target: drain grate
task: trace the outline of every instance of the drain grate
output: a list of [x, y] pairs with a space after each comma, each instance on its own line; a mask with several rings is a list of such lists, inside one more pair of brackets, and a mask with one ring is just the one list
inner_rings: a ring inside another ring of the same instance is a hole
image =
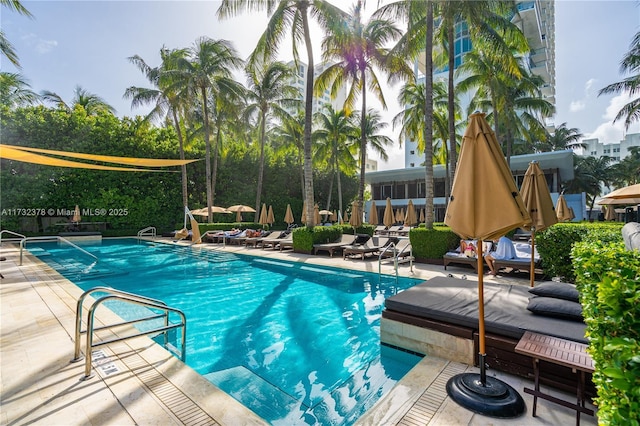
[[398, 423], [398, 425], [409, 426], [429, 424], [447, 397], [446, 386], [447, 381], [455, 375], [466, 371], [466, 365], [459, 363], [450, 362], [423, 393], [413, 406], [409, 410]]

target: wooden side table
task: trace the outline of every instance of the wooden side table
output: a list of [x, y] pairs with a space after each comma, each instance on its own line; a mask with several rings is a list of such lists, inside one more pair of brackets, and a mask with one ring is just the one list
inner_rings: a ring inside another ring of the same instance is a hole
[[[534, 396], [534, 401], [532, 414], [535, 418], [538, 397], [569, 408], [576, 410], [576, 425], [580, 424], [580, 413], [594, 416], [594, 411], [585, 407], [585, 373], [593, 373], [594, 369], [593, 360], [586, 351], [588, 345], [577, 342], [532, 332], [526, 331], [515, 348], [515, 352], [533, 357], [534, 377], [534, 389], [524, 388], [524, 392]], [[577, 392], [577, 400], [575, 404], [558, 398], [540, 391], [539, 377], [540, 373], [540, 360], [568, 367], [575, 373], [579, 374]]]

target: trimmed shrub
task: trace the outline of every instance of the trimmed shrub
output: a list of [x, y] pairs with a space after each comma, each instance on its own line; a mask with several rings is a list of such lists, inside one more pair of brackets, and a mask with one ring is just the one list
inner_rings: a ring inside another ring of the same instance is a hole
[[413, 251], [414, 256], [418, 259], [427, 260], [436, 260], [441, 261], [443, 256], [448, 251], [454, 249], [459, 245], [460, 237], [453, 232], [449, 227], [443, 226], [434, 226], [433, 230], [419, 227], [410, 229], [409, 236]]
[[317, 226], [313, 227], [302, 227], [293, 230], [293, 239], [294, 251], [304, 253], [311, 253], [313, 249], [313, 244], [331, 242], [339, 239], [343, 232], [343, 228], [340, 226]]
[[598, 420], [600, 424], [615, 425], [639, 425], [640, 418], [640, 251], [626, 251], [622, 242], [603, 242], [592, 238], [587, 241], [576, 243], [571, 253], [575, 267], [577, 287], [580, 292], [584, 318], [587, 325], [587, 333], [590, 343], [588, 350], [596, 364], [593, 378], [597, 391]]

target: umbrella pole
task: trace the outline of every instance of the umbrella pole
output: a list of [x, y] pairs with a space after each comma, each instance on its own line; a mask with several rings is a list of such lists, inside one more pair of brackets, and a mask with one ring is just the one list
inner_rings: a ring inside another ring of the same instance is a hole
[[535, 263], [534, 259], [535, 249], [535, 227], [531, 227], [531, 251], [530, 272], [530, 287], [534, 287], [535, 275]]
[[483, 283], [484, 269], [483, 260], [484, 262], [483, 253], [483, 240], [479, 239], [477, 243], [477, 260], [478, 276], [479, 314], [479, 350], [478, 359], [480, 370], [480, 377], [482, 386], [486, 386], [486, 375], [485, 360], [486, 356], [485, 345], [485, 333], [484, 310], [484, 300]]

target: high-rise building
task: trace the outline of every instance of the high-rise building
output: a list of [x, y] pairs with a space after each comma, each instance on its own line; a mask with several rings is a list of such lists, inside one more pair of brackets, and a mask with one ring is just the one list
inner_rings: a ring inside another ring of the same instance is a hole
[[[512, 22], [522, 30], [529, 43], [531, 51], [524, 57], [524, 62], [533, 74], [541, 76], [546, 81], [541, 91], [546, 100], [555, 105], [555, 0], [516, 0], [518, 11], [512, 18]], [[463, 63], [465, 54], [473, 49], [466, 22], [461, 21], [455, 25], [454, 52], [455, 69]], [[424, 163], [424, 154], [418, 151], [416, 141], [407, 141], [405, 145], [405, 168], [417, 167]], [[425, 66], [425, 56], [423, 53], [416, 62], [416, 73], [419, 78], [424, 76]], [[448, 68], [434, 69], [434, 80], [441, 79], [446, 81], [448, 77]], [[468, 104], [471, 98], [459, 99], [464, 104]]]
[[583, 151], [583, 155], [587, 156], [598, 157], [607, 156], [612, 158], [614, 162], [618, 162], [625, 158], [630, 153], [629, 148], [634, 147], [640, 147], [640, 133], [634, 133], [630, 134], [626, 134], [623, 139], [615, 143], [607, 143], [600, 142], [598, 138], [587, 139], [583, 139], [582, 143], [586, 144], [586, 148]]
[[[312, 113], [315, 113], [319, 111], [327, 104], [331, 104], [336, 111], [342, 109], [346, 98], [346, 87], [343, 86], [339, 91], [335, 99], [331, 98], [330, 90], [326, 90], [321, 96], [314, 96], [312, 107]], [[299, 61], [297, 67], [294, 61], [290, 61], [288, 65], [295, 69], [295, 74], [291, 83], [291, 85], [299, 89], [301, 96], [301, 100], [304, 102], [306, 94], [306, 82], [307, 64]], [[326, 70], [330, 64], [325, 62], [322, 62], [314, 66], [314, 77], [316, 77]], [[292, 113], [296, 112], [289, 109], [288, 112]]]

